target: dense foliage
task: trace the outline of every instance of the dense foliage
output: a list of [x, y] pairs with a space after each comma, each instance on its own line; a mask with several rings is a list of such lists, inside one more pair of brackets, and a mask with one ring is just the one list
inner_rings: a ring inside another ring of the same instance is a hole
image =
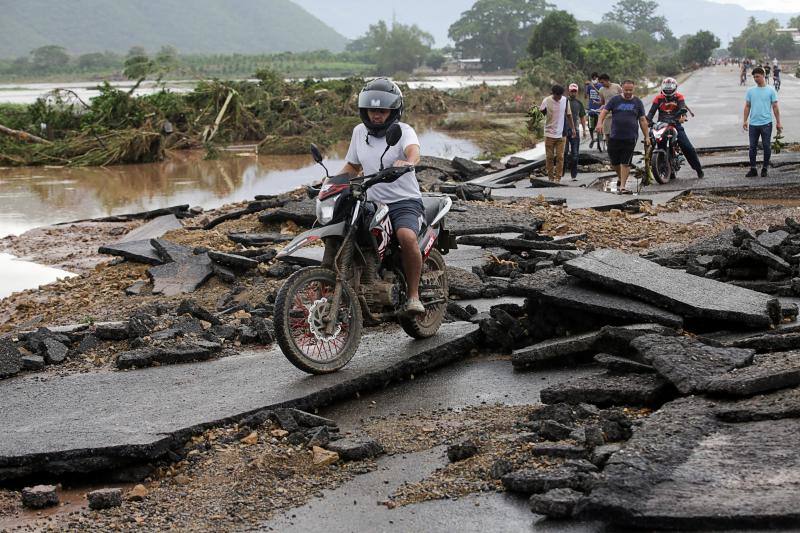
[[[793, 41], [790, 34], [776, 32], [780, 27], [779, 21], [773, 19], [760, 23], [751, 17], [746, 27], [741, 34], [733, 39], [728, 48], [731, 55], [738, 57], [746, 57], [759, 59], [766, 58], [796, 58], [800, 53], [800, 48]], [[791, 25], [800, 21], [793, 18], [790, 22], [790, 27], [797, 27]]]

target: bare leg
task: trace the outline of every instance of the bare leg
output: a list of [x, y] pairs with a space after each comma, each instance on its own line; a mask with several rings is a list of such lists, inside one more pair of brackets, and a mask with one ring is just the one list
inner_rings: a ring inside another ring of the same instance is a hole
[[620, 165], [618, 174], [620, 179], [620, 188], [625, 189], [627, 179], [628, 179], [630, 168], [628, 165]]
[[408, 228], [399, 228], [397, 231], [397, 238], [401, 246], [402, 262], [407, 282], [409, 298], [419, 298], [419, 284], [422, 267], [422, 258], [417, 241], [417, 237], [414, 231]]

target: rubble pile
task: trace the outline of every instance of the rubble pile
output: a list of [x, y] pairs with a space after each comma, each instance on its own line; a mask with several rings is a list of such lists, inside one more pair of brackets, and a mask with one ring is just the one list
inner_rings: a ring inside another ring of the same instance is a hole
[[800, 224], [792, 218], [787, 218], [784, 224], [772, 226], [766, 230], [754, 231], [737, 225], [714, 238], [689, 247], [681, 251], [660, 251], [645, 256], [658, 264], [677, 269], [685, 269], [687, 273], [721, 281], [760, 292], [781, 296], [800, 296]]

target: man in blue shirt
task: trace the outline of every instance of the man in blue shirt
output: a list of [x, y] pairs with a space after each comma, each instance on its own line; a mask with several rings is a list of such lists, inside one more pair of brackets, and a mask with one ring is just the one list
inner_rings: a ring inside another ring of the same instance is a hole
[[771, 139], [773, 127], [773, 112], [775, 117], [775, 125], [778, 133], [782, 133], [782, 129], [777, 93], [774, 88], [766, 84], [765, 73], [764, 69], [760, 67], [755, 67], [752, 72], [753, 78], [757, 85], [747, 90], [744, 109], [743, 128], [749, 132], [749, 151], [750, 169], [746, 177], [758, 177], [756, 166], [757, 145], [760, 137], [764, 155], [761, 176], [767, 177], [769, 164], [771, 156]]
[[596, 130], [598, 134], [609, 133], [603, 131], [603, 122], [608, 113], [612, 113], [610, 137], [607, 150], [610, 161], [619, 178], [619, 194], [631, 194], [630, 190], [626, 189], [626, 182], [629, 175], [631, 162], [638, 138], [638, 131], [641, 129], [646, 147], [650, 145], [649, 129], [642, 101], [634, 95], [635, 83], [631, 80], [625, 80], [622, 85], [623, 94], [613, 97], [607, 102], [600, 114]]

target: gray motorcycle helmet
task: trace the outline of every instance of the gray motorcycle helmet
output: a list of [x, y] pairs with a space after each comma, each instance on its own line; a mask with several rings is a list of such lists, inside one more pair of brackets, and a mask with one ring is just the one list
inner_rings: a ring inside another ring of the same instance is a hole
[[[387, 78], [381, 77], [367, 83], [362, 89], [359, 95], [358, 102], [359, 111], [362, 122], [367, 128], [370, 136], [378, 137], [384, 137], [389, 126], [401, 119], [404, 106], [402, 92], [396, 84]], [[368, 109], [389, 109], [391, 113], [388, 119], [382, 124], [374, 124], [369, 120]]]

